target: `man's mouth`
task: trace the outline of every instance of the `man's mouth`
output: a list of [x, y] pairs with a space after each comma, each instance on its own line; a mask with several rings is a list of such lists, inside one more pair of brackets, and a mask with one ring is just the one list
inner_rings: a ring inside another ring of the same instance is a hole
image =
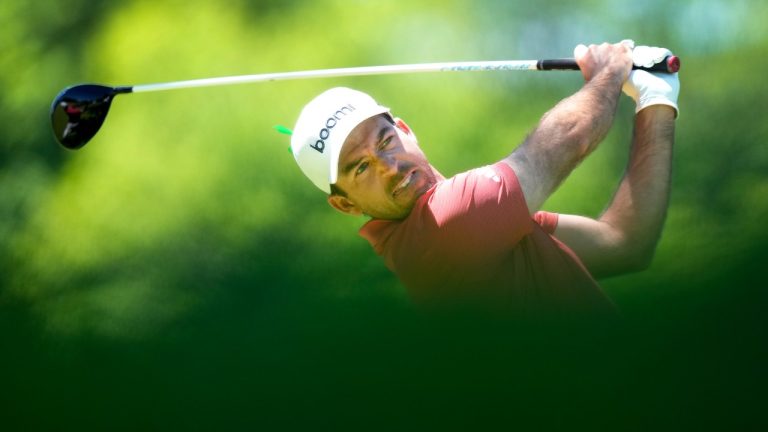
[[403, 178], [395, 187], [392, 192], [392, 196], [395, 197], [401, 193], [405, 189], [409, 186], [413, 179], [416, 170], [412, 170], [406, 174]]

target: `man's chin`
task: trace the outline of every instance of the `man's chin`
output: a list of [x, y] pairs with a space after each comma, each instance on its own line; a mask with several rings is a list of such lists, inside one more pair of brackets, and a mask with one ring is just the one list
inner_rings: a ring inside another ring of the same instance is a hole
[[399, 216], [395, 219], [404, 219], [409, 215], [421, 197], [432, 187], [428, 185], [423, 185], [419, 187], [409, 190], [406, 194], [402, 194], [396, 197], [395, 204], [400, 209]]

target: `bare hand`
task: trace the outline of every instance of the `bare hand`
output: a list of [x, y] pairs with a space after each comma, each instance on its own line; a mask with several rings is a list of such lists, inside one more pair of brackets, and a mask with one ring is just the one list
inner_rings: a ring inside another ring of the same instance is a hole
[[616, 44], [611, 44], [605, 43], [598, 45], [578, 45], [574, 50], [574, 57], [586, 81], [590, 81], [595, 77], [603, 74], [616, 79], [618, 83], [623, 83], [628, 77], [632, 67], [632, 49], [633, 43], [630, 41], [624, 41]]

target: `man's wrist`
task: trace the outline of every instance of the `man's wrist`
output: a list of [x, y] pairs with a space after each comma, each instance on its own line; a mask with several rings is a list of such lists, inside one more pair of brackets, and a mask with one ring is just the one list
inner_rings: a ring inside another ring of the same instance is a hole
[[644, 127], [654, 125], [659, 125], [665, 123], [673, 124], [677, 115], [677, 112], [675, 108], [669, 105], [661, 104], [656, 104], [645, 107], [636, 113], [636, 125]]
[[620, 90], [623, 84], [628, 77], [628, 72], [623, 69], [615, 68], [604, 68], [595, 75], [592, 80], [596, 80], [599, 81], [605, 85], [612, 87], [615, 87]]
[[644, 100], [641, 99], [636, 105], [636, 113], [650, 109], [660, 109], [663, 111], [671, 111], [673, 114], [673, 119], [677, 117], [679, 110], [677, 104], [673, 102], [666, 98], [659, 96], [660, 97], [655, 97]]

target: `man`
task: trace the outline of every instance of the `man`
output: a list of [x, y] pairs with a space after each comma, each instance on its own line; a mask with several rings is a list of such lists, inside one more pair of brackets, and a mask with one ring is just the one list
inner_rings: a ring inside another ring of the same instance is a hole
[[[344, 213], [371, 217], [360, 232], [404, 284], [413, 300], [425, 304], [478, 306], [516, 312], [612, 310], [613, 306], [593, 278], [639, 270], [650, 264], [661, 231], [668, 202], [673, 137], [679, 87], [677, 74], [655, 74], [631, 70], [632, 63], [648, 63], [669, 52], [661, 48], [635, 47], [630, 40], [618, 44], [578, 45], [573, 53], [586, 81], [582, 88], [546, 113], [531, 134], [507, 157], [493, 165], [465, 172], [447, 179], [431, 166], [408, 125], [363, 93], [344, 88], [330, 89], [311, 101], [300, 114], [292, 139], [292, 151], [301, 169], [328, 197], [329, 205]], [[540, 212], [540, 207], [572, 170], [603, 140], [612, 125], [622, 88], [637, 104], [629, 165], [616, 193], [606, 211], [598, 218]]]

